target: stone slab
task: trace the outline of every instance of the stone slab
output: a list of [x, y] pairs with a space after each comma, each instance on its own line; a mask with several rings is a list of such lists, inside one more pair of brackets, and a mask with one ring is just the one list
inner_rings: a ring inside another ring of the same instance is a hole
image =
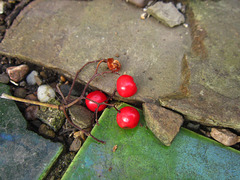
[[174, 99], [167, 100], [165, 99], [160, 99], [161, 105], [170, 108], [183, 114], [188, 120], [200, 122], [201, 124], [231, 128], [240, 132], [240, 60], [240, 43], [239, 39], [240, 29], [240, 1], [234, 0], [232, 1], [222, 0], [220, 1], [190, 1], [188, 15], [191, 27], [192, 41], [192, 53], [186, 56], [186, 62], [188, 66], [190, 77], [188, 85], [184, 88], [187, 88], [189, 93], [189, 97], [178, 100]]
[[[164, 146], [145, 125], [144, 116], [140, 110], [140, 123], [135, 129], [122, 129], [117, 125], [116, 118], [117, 111], [112, 108], [104, 111], [99, 121], [100, 126], [95, 126], [91, 133], [96, 137], [107, 142], [101, 145], [91, 138], [87, 138], [82, 147], [73, 160], [63, 177], [62, 180], [85, 179], [220, 179], [240, 179], [240, 154], [237, 150], [224, 146], [217, 142], [188, 130], [182, 128], [170, 147]], [[121, 107], [126, 106], [124, 103]]]
[[[12, 26], [7, 32], [5, 37], [0, 46], [0, 53], [17, 57], [38, 64], [56, 69], [69, 76], [73, 76], [80, 67], [87, 62], [95, 59], [114, 57], [117, 53], [122, 66], [120, 73], [126, 73], [133, 76], [138, 87], [138, 93], [128, 100], [134, 100], [143, 101], [146, 99], [156, 99], [161, 96], [178, 92], [182, 82], [181, 73], [181, 65], [183, 56], [186, 50], [191, 46], [189, 30], [181, 26], [173, 29], [166, 27], [158, 22], [153, 18], [144, 21], [140, 19], [142, 10], [123, 1], [102, 0], [94, 1], [90, 1], [36, 0], [28, 5], [20, 14], [14, 22]], [[109, 75], [99, 78], [91, 83], [92, 86], [102, 90], [107, 93], [112, 93], [116, 85], [117, 75]], [[93, 72], [96, 65], [90, 65], [79, 77], [79, 81], [88, 81]], [[105, 65], [101, 70], [107, 70]]]
[[[4, 99], [0, 99], [0, 115], [0, 154], [1, 152], [0, 161], [0, 179], [17, 179], [21, 180], [32, 179], [43, 179], [46, 175], [55, 161], [61, 153], [63, 149], [62, 145], [58, 143], [54, 143], [49, 140], [45, 139], [41, 137], [35, 133], [27, 130], [27, 126], [26, 121], [23, 117], [15, 103], [15, 102], [8, 100]], [[7, 85], [0, 84], [0, 94], [5, 93], [9, 93], [9, 89]]]
[[147, 126], [162, 143], [167, 146], [170, 146], [173, 140], [178, 133], [183, 123], [183, 117], [179, 114], [170, 110], [152, 103], [143, 103], [143, 110], [144, 116], [146, 123]]

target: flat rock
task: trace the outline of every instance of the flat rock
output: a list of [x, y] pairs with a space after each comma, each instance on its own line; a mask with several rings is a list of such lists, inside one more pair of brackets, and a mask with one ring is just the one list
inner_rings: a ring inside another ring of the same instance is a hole
[[[63, 112], [57, 109], [50, 108], [48, 107], [40, 106], [40, 108], [37, 113], [37, 117], [44, 123], [45, 123], [51, 127], [54, 131], [58, 131], [61, 128], [65, 121], [65, 116]], [[47, 103], [51, 104], [60, 105], [60, 104], [61, 103], [54, 99], [50, 99]]]
[[[121, 62], [122, 66], [121, 74], [126, 73], [133, 76], [138, 87], [138, 93], [134, 96], [126, 100], [128, 101], [134, 100], [141, 101], [148, 99], [158, 99], [158, 97], [178, 92], [182, 82], [181, 69], [182, 59], [186, 50], [190, 48], [190, 34], [188, 28], [180, 27], [170, 29], [152, 19], [143, 22], [139, 17], [142, 12], [142, 10], [123, 1], [100, 0], [96, 1], [63, 1], [55, 0], [51, 1], [43, 0], [36, 0], [28, 5], [19, 15], [6, 35], [0, 46], [0, 54], [4, 54], [14, 56], [31, 62], [58, 70], [68, 76], [74, 77], [75, 74], [86, 62], [103, 58], [114, 57], [117, 53], [120, 57], [116, 58]], [[108, 74], [103, 77], [99, 77], [90, 84], [92, 86], [101, 90], [109, 94], [113, 92], [115, 88], [118, 76], [113, 74]], [[96, 65], [89, 65], [79, 76], [79, 81], [83, 82], [87, 82], [94, 72]], [[105, 71], [107, 67], [103, 65], [99, 71]]]
[[239, 142], [240, 142], [240, 137], [237, 136], [237, 135], [226, 129], [212, 128], [210, 134], [212, 137], [213, 138], [219, 142], [227, 146], [231, 146]]
[[86, 107], [78, 105], [74, 105], [69, 108], [69, 112], [71, 117], [72, 122], [82, 129], [90, 128], [92, 126], [94, 119], [94, 114], [87, 109]]
[[179, 25], [185, 22], [185, 19], [183, 14], [178, 11], [178, 10], [172, 2], [167, 3], [161, 2], [160, 1], [147, 8], [147, 13], [151, 15], [164, 24], [170, 27], [178, 26]]
[[176, 99], [160, 99], [161, 105], [172, 109], [185, 115], [186, 118], [192, 121], [196, 121], [209, 126], [217, 126], [231, 128], [240, 132], [240, 81], [240, 63], [239, 59], [240, 55], [239, 41], [240, 27], [240, 19], [238, 18], [240, 15], [240, 1], [234, 0], [232, 1], [223, 0], [219, 1], [190, 1], [190, 10], [188, 13], [190, 24], [192, 28], [192, 53], [186, 56], [186, 76], [188, 73], [189, 79], [183, 87], [188, 94], [188, 98]]
[[151, 103], [144, 103], [143, 106], [143, 111], [146, 123], [148, 127], [155, 135], [164, 145], [169, 146], [171, 145], [171, 143], [179, 131], [181, 126], [183, 122], [183, 117], [180, 115], [172, 111], [162, 107], [156, 105]]
[[[63, 146], [58, 143], [54, 143], [49, 140], [45, 139], [33, 132], [27, 130], [27, 125], [26, 121], [19, 110], [14, 101], [4, 99], [0, 99], [0, 115], [0, 154], [1, 152], [0, 160], [1, 164], [0, 169], [1, 173], [0, 175], [0, 179], [17, 179], [21, 180], [30, 179], [43, 179], [46, 175], [55, 161], [63, 150]], [[5, 93], [9, 93], [9, 89], [7, 86], [0, 83], [0, 94]]]
[[12, 80], [16, 82], [19, 82], [20, 81], [25, 77], [29, 70], [29, 67], [27, 65], [23, 64], [22, 65], [16, 66], [12, 66], [7, 68], [6, 71], [10, 78]]

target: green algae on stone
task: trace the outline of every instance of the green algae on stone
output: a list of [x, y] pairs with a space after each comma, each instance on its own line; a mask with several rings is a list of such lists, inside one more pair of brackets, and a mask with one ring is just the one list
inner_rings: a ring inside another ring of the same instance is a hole
[[[51, 127], [54, 131], [58, 131], [62, 126], [64, 122], [65, 118], [63, 111], [60, 111], [60, 110], [47, 107], [40, 106], [40, 108], [37, 114], [37, 117], [42, 121]], [[47, 102], [50, 104], [61, 105], [59, 104], [61, 103], [54, 99], [51, 99]]]
[[[133, 129], [122, 129], [117, 125], [116, 118], [117, 111], [113, 108], [105, 110], [99, 120], [99, 126], [95, 126], [92, 132], [94, 136], [107, 142], [103, 144], [97, 142], [91, 138], [87, 139], [62, 178], [63, 180], [80, 179], [168, 179], [216, 179], [219, 177], [227, 179], [240, 179], [240, 153], [232, 148], [226, 147], [214, 141], [186, 129], [182, 128], [170, 147], [164, 146], [153, 134], [146, 126], [143, 115], [141, 110], [139, 110], [141, 118], [137, 127]], [[114, 146], [117, 145], [117, 149], [113, 151]], [[128, 105], [123, 104], [120, 108]]]

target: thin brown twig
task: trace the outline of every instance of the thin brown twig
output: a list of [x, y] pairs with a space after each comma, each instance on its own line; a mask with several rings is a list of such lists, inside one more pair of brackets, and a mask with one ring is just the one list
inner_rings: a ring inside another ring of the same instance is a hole
[[78, 102], [83, 99], [87, 88], [92, 80], [95, 80], [93, 79], [99, 76], [102, 76], [103, 74], [112, 73], [114, 72], [110, 71], [106, 71], [101, 73], [96, 74], [95, 73], [85, 86], [82, 92], [82, 93], [79, 98], [76, 99], [70, 103], [66, 105], [65, 104], [65, 108], [66, 108], [70, 107]]
[[32, 0], [23, 0], [17, 5], [16, 5], [14, 10], [7, 16], [5, 20], [7, 27], [8, 28], [10, 27], [14, 20], [20, 12], [23, 8], [24, 9], [25, 6], [29, 4]]
[[66, 98], [66, 101], [68, 101], [74, 86], [77, 78], [79, 74], [88, 64], [95, 63], [100, 61], [102, 60], [94, 60], [96, 61], [91, 61], [86, 63], [83, 67], [78, 70], [75, 76], [72, 84], [69, 92]]
[[59, 93], [61, 97], [63, 102], [65, 103], [63, 104], [67, 104], [67, 102], [61, 90], [60, 89], [58, 84], [57, 83], [56, 88], [57, 92]]

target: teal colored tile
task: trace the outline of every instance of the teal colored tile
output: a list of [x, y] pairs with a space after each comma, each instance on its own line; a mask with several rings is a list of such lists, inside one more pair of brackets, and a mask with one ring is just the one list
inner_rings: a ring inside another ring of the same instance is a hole
[[[33, 132], [26, 130], [26, 121], [19, 110], [14, 101], [4, 99], [0, 99], [0, 154], [1, 152], [0, 161], [0, 180], [13, 180], [17, 179], [21, 180], [36, 179], [42, 179], [46, 175], [50, 168], [61, 153], [63, 149], [62, 145], [58, 143], [54, 143], [49, 140], [45, 139]], [[0, 96], [3, 92], [5, 93], [9, 93], [9, 87], [6, 85], [0, 83]]]
[[[91, 138], [87, 139], [62, 178], [63, 180], [88, 179], [155, 179], [240, 179], [240, 153], [236, 150], [222, 145], [214, 141], [183, 128], [181, 130], [170, 147], [163, 146], [160, 142], [145, 125], [142, 111], [140, 111], [141, 117], [139, 125], [134, 129], [122, 129], [118, 127], [115, 119], [117, 111], [112, 108], [104, 111], [99, 121], [101, 125], [93, 127], [92, 134], [102, 140], [106, 141], [106, 145], [97, 142]], [[112, 150], [115, 145], [118, 145], [115, 153]], [[124, 103], [121, 107], [126, 106]]]

